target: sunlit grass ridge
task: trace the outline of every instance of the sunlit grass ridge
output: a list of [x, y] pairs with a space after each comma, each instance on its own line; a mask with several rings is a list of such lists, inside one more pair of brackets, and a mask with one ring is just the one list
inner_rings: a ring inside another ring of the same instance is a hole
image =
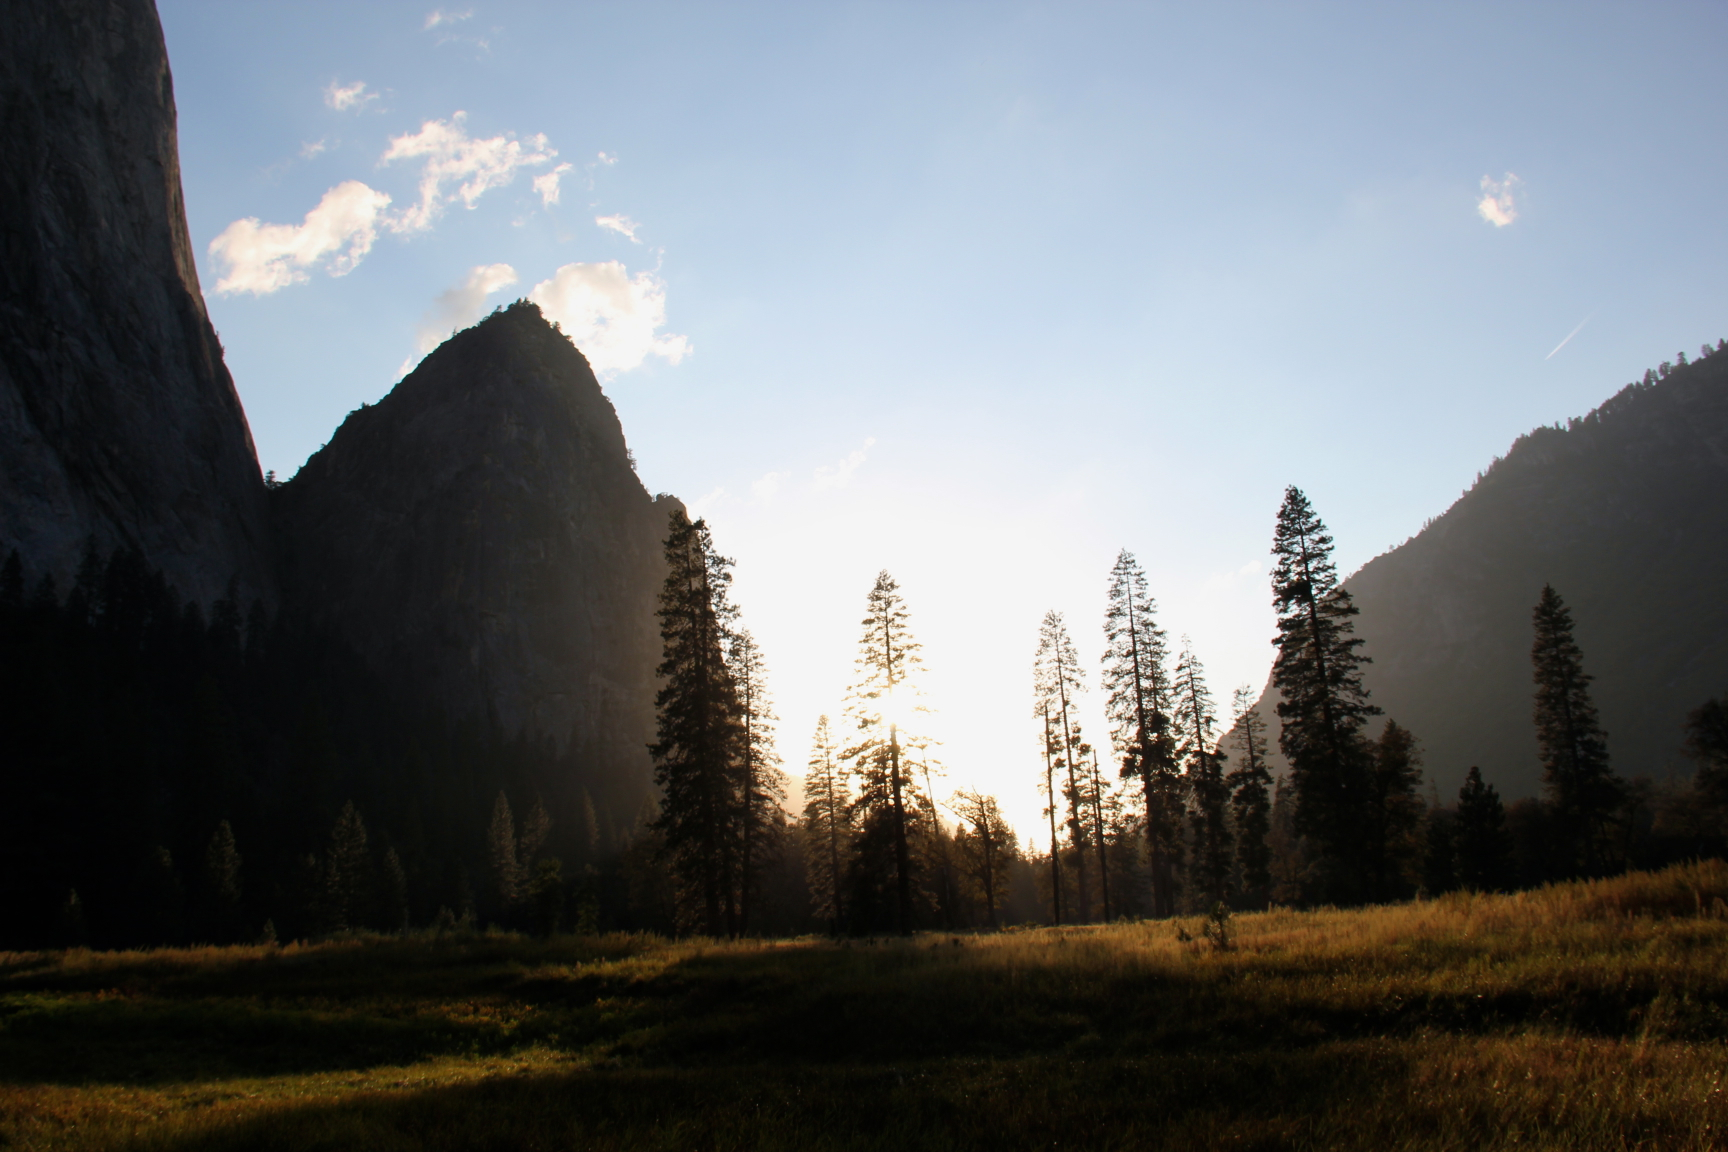
[[638, 934], [537, 942], [508, 936], [351, 940], [310, 946], [0, 955], [0, 1135], [21, 1146], [70, 1148], [993, 1147], [1715, 1147], [1728, 1115], [1721, 1084], [1728, 1048], [1728, 865], [1708, 863], [1507, 895], [1465, 895], [1365, 910], [1270, 911], [1233, 918], [1226, 950], [1207, 940], [1197, 919], [871, 941], [670, 941]]

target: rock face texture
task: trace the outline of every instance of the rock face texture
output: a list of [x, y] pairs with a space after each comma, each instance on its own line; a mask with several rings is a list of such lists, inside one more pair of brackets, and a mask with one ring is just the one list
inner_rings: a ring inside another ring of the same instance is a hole
[[[1531, 613], [1545, 582], [1553, 584], [1570, 608], [1615, 768], [1624, 777], [1689, 775], [1695, 766], [1680, 753], [1683, 719], [1691, 709], [1728, 689], [1728, 353], [1717, 352], [1649, 385], [1630, 385], [1587, 417], [1526, 435], [1444, 514], [1408, 542], [1368, 563], [1346, 582], [1360, 610], [1356, 630], [1373, 662], [1364, 672], [1374, 702], [1423, 741], [1428, 769], [1449, 803], [1473, 764], [1509, 798], [1538, 794], [1541, 774], [1532, 720]], [[1260, 704], [1274, 738], [1278, 729], [1270, 690]]]
[[446, 341], [379, 403], [351, 413], [327, 445], [275, 494], [285, 594], [294, 607], [332, 627], [388, 679], [452, 714], [495, 719], [506, 732], [553, 739], [570, 752], [585, 776], [616, 781], [647, 780], [659, 638], [654, 612], [664, 572], [662, 544], [675, 500], [649, 497], [634, 473], [618, 418], [582, 355], [527, 302], [520, 302]]
[[0, 5], [0, 445], [0, 553], [17, 548], [32, 578], [52, 572], [63, 590], [90, 539], [104, 555], [120, 544], [135, 544], [188, 597], [209, 603], [237, 576], [244, 596], [274, 597], [267, 501], [245, 416], [206, 314], [188, 239], [178, 163], [175, 109], [163, 35], [151, 0], [62, 0]]

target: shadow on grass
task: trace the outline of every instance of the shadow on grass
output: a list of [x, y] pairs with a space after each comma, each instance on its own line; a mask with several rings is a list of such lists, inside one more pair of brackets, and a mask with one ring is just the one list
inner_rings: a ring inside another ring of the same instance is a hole
[[501, 1077], [474, 1084], [397, 1094], [373, 1093], [334, 1104], [289, 1106], [240, 1117], [191, 1117], [176, 1131], [156, 1131], [128, 1147], [193, 1152], [351, 1147], [382, 1149], [560, 1148], [655, 1149], [929, 1149], [1291, 1147], [1341, 1112], [1372, 1108], [1409, 1075], [1402, 1053], [1363, 1050], [1229, 1058], [1191, 1055], [1134, 1060], [955, 1060], [833, 1069], [749, 1066], [585, 1071]]

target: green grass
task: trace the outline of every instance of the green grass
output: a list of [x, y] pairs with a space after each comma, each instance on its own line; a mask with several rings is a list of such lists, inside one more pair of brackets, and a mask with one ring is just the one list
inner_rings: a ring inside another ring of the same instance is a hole
[[1715, 1148], [1728, 1142], [1728, 866], [1715, 863], [1504, 897], [1465, 897], [1361, 911], [1276, 912], [1236, 918], [1232, 951], [1215, 951], [1188, 921], [842, 944], [816, 940], [726, 943], [620, 936], [539, 942], [507, 938], [354, 941], [310, 946], [0, 956], [0, 1140], [24, 1148], [254, 1149], [359, 1148], [899, 1149], [1134, 1148]]

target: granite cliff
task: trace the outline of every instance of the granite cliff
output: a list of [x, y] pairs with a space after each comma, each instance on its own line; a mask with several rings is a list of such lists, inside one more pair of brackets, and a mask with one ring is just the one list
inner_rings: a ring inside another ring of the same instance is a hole
[[104, 555], [122, 545], [134, 545], [187, 596], [208, 605], [237, 576], [245, 599], [275, 597], [266, 497], [244, 413], [204, 307], [188, 236], [180, 179], [172, 86], [161, 28], [150, 0], [62, 0], [0, 6], [0, 444], [0, 551], [17, 549], [32, 579], [50, 572], [64, 590], [89, 541]]
[[583, 356], [528, 302], [520, 302], [446, 341], [379, 403], [356, 410], [292, 480], [274, 492], [285, 594], [292, 608], [336, 631], [391, 683], [451, 715], [491, 719], [506, 732], [554, 740], [585, 778], [646, 796], [658, 643], [654, 609], [664, 570], [661, 546], [673, 500], [649, 496], [635, 475], [618, 418]]

